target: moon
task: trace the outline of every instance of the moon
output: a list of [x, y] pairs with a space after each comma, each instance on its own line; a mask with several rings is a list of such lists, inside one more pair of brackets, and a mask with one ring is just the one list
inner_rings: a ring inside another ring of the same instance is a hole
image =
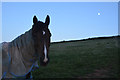
[[99, 12], [98, 15], [101, 15]]

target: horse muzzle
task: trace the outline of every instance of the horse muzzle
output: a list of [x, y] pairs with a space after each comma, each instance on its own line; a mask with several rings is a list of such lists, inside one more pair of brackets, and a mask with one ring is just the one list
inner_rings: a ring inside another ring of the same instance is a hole
[[49, 62], [49, 58], [40, 58], [40, 65], [43, 66], [47, 66], [47, 65]]

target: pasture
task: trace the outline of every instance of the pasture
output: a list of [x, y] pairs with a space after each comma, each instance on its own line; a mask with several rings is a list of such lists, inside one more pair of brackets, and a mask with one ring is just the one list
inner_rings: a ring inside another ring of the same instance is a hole
[[119, 78], [120, 75], [119, 70], [119, 58], [120, 54], [118, 54], [118, 52], [120, 49], [119, 45], [120, 41], [120, 37], [116, 36], [117, 37], [99, 38], [94, 38], [83, 40], [69, 41], [65, 41], [61, 42], [51, 43], [49, 57], [50, 55], [50, 61], [48, 65], [49, 66], [44, 67], [40, 66], [41, 67], [37, 70], [32, 72], [33, 76], [34, 79], [41, 78]]

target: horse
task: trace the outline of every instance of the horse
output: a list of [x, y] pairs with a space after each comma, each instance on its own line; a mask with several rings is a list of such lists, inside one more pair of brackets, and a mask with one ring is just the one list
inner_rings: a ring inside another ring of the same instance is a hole
[[39, 62], [41, 66], [46, 66], [49, 62], [49, 58], [48, 54], [49, 54], [50, 41], [51, 37], [51, 33], [48, 27], [50, 23], [50, 18], [48, 14], [45, 20], [45, 22], [39, 21], [38, 20], [36, 16], [33, 17], [33, 24], [31, 29], [23, 34], [17, 37], [17, 38], [10, 42], [4, 42], [1, 44], [2, 48], [2, 79], [5, 78], [30, 78], [27, 76], [30, 76], [32, 70], [36, 67], [38, 68], [39, 67], [37, 62]]

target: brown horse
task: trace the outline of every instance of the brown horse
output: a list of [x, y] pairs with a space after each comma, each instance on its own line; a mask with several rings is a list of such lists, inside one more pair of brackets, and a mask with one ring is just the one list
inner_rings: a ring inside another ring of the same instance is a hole
[[19, 78], [17, 77], [28, 78], [30, 75], [32, 69], [33, 71], [33, 67], [37, 65], [37, 61], [41, 62], [40, 63], [40, 65], [45, 66], [48, 64], [49, 60], [48, 53], [49, 53], [50, 41], [51, 34], [49, 29], [48, 28], [49, 22], [50, 24], [50, 19], [48, 15], [47, 16], [45, 22], [46, 23], [44, 23], [40, 21], [39, 22], [36, 16], [34, 16], [33, 20], [33, 24], [32, 29], [31, 29], [24, 34], [23, 34], [15, 39], [11, 42], [7, 43], [4, 42], [2, 45], [2, 75], [3, 73], [2, 78]]

